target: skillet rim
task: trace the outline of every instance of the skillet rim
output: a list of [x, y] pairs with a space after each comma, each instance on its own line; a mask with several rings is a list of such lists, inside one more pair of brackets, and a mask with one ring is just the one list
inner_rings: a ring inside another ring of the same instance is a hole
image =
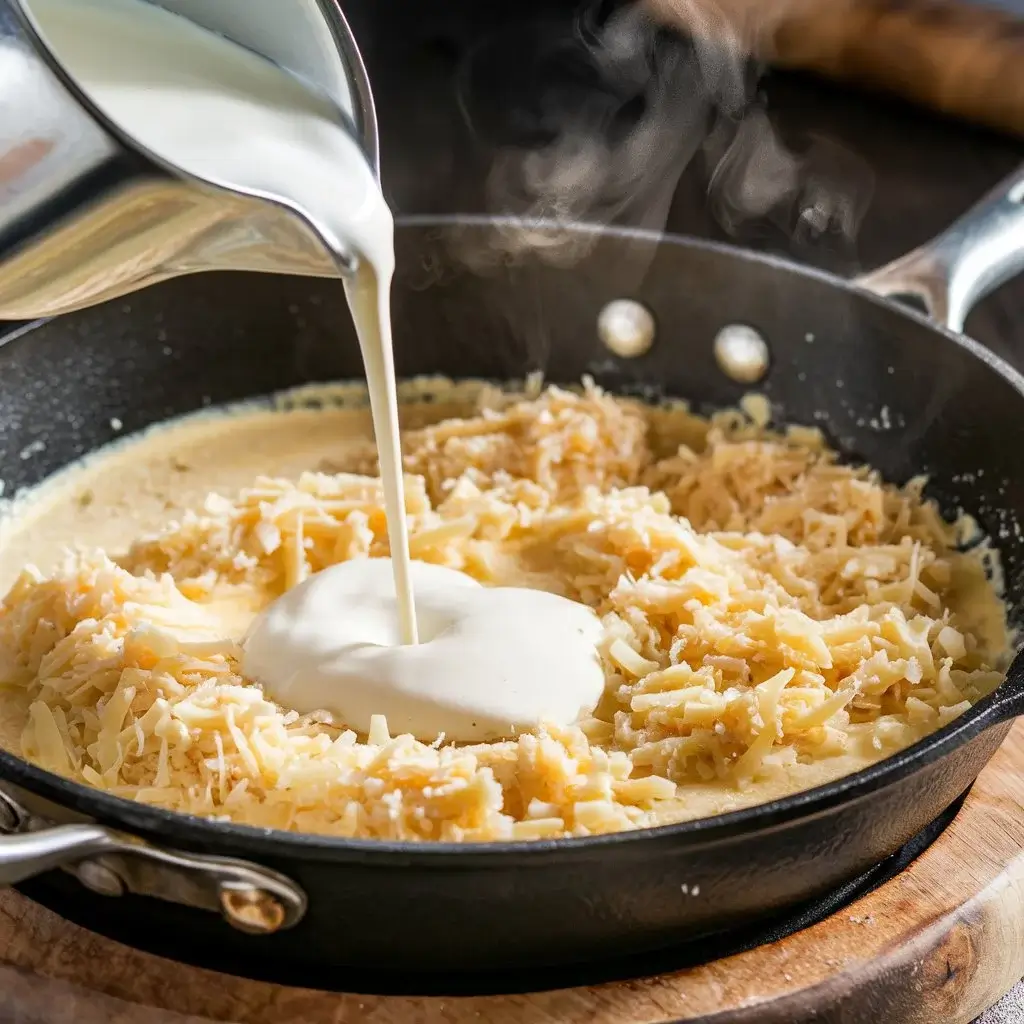
[[[450, 868], [450, 855], [477, 866], [498, 865], [512, 855], [524, 854], [535, 863], [548, 857], [601, 851], [605, 847], [640, 843], [646, 840], [681, 841], [693, 850], [744, 835], [759, 834], [823, 814], [841, 805], [851, 804], [914, 774], [917, 770], [966, 745], [968, 741], [1024, 713], [1024, 648], [1019, 647], [996, 689], [955, 720], [917, 742], [865, 768], [822, 785], [738, 810], [676, 823], [592, 836], [466, 843], [361, 839], [293, 832], [218, 821], [131, 801], [56, 775], [0, 748], [0, 782], [7, 781], [59, 806], [130, 831], [140, 829], [209, 848], [226, 844], [252, 855], [313, 860], [367, 861], [403, 868], [411, 858], [437, 868]], [[783, 257], [693, 236], [584, 222], [562, 223], [540, 218], [451, 215], [397, 215], [395, 228], [432, 229], [516, 227], [557, 230], [711, 252], [741, 263], [755, 263], [829, 286], [898, 317], [908, 319], [961, 348], [999, 375], [1024, 398], [1024, 375], [978, 341], [952, 331], [914, 310], [875, 294], [857, 283]], [[56, 318], [51, 316], [20, 325], [0, 340], [0, 350]]]

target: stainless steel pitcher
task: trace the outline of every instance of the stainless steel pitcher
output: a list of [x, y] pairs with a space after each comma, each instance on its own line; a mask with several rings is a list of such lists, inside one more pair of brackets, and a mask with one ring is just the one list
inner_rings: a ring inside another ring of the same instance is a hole
[[[31, 0], [0, 0], [0, 319], [25, 320], [62, 313], [110, 299], [167, 278], [203, 270], [224, 269], [290, 273], [311, 276], [339, 276], [339, 265], [308, 226], [282, 205], [203, 183], [151, 158], [97, 111], [63, 68], [31, 17]], [[258, 53], [326, 93], [339, 104], [375, 171], [378, 164], [376, 121], [369, 82], [355, 41], [336, 0], [148, 0]], [[350, 256], [341, 266], [350, 270], [355, 260]]]

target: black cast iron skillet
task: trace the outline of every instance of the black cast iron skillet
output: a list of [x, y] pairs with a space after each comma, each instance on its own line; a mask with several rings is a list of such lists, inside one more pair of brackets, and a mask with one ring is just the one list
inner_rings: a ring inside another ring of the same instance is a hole
[[[965, 792], [1024, 709], [1024, 665], [1018, 660], [997, 692], [932, 737], [870, 769], [820, 788], [737, 813], [651, 830], [584, 839], [459, 847], [329, 839], [264, 831], [181, 816], [106, 796], [1, 754], [0, 882], [31, 882], [31, 895], [96, 930], [142, 944], [156, 942], [211, 967], [240, 964], [267, 977], [298, 966], [328, 982], [343, 967], [417, 974], [556, 964], [642, 952], [748, 925], [840, 885], [887, 857]], [[704, 410], [736, 404], [746, 389], [723, 374], [712, 355], [712, 340], [726, 324], [753, 324], [771, 345], [772, 367], [762, 386], [781, 421], [821, 425], [848, 458], [867, 461], [896, 482], [926, 471], [945, 512], [973, 512], [1001, 547], [1009, 601], [1024, 609], [1024, 544], [1016, 518], [1024, 511], [1024, 379], [977, 344], [867, 291], [917, 292], [958, 328], [971, 302], [1017, 268], [1011, 238], [1022, 223], [1016, 197], [1004, 188], [933, 245], [857, 285], [768, 258], [688, 239], [573, 228], [577, 260], [569, 267], [535, 255], [493, 257], [512, 227], [482, 220], [408, 221], [400, 225], [394, 303], [400, 374], [507, 379], [541, 367], [552, 381], [575, 382], [586, 372], [614, 391], [686, 397]], [[179, 279], [116, 302], [23, 329], [0, 348], [1, 474], [10, 490], [28, 486], [114, 438], [113, 417], [129, 432], [172, 416], [309, 382], [362, 377], [361, 363], [338, 282], [212, 273]], [[594, 323], [605, 302], [626, 295], [647, 304], [659, 326], [651, 352], [633, 362], [614, 359], [598, 342]], [[47, 828], [48, 823], [85, 820], [100, 823]]]

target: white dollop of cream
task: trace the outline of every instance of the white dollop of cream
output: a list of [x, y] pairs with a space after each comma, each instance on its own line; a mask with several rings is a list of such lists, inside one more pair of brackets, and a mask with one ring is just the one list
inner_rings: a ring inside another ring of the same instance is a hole
[[448, 741], [495, 741], [549, 723], [567, 726], [594, 709], [603, 694], [605, 679], [596, 648], [603, 631], [598, 617], [585, 606], [554, 594], [523, 588], [488, 588], [459, 571], [418, 561], [411, 562], [420, 640], [418, 645], [401, 645], [391, 561], [386, 558], [350, 560], [313, 575], [267, 607], [251, 626], [243, 643], [243, 673], [263, 685], [270, 698], [301, 713], [327, 710], [361, 733], [369, 732], [371, 715], [385, 715], [392, 734], [407, 733], [428, 742], [443, 734]]

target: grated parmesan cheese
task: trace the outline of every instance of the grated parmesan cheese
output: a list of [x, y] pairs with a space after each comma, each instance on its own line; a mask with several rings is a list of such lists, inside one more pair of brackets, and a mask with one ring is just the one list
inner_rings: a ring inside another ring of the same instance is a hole
[[[588, 603], [603, 617], [606, 694], [592, 717], [567, 730], [551, 728], [501, 743], [461, 746], [392, 735], [379, 715], [363, 737], [325, 713], [302, 716], [272, 703], [239, 669], [238, 625], [307, 576], [341, 560], [388, 554], [380, 480], [360, 473], [306, 473], [295, 481], [261, 478], [236, 496], [217, 496], [115, 559], [100, 551], [76, 553], [48, 578], [27, 567], [0, 605], [0, 686], [22, 691], [28, 712], [21, 753], [49, 770], [132, 800], [255, 826], [348, 836], [457, 841], [548, 838], [645, 827], [701, 814], [694, 792], [720, 793], [727, 808], [800, 787], [801, 769], [816, 764], [825, 778], [877, 760], [950, 721], [998, 684], [1007, 649], [1005, 616], [977, 558], [957, 552], [955, 532], [921, 496], [920, 482], [895, 489], [864, 468], [840, 466], [813, 430], [775, 436], [736, 412], [705, 421], [610, 398], [588, 385], [581, 394], [550, 388], [534, 397], [488, 395], [479, 416], [432, 425], [407, 437], [407, 511], [414, 557], [462, 570], [486, 584], [536, 586]], [[985, 615], [999, 630], [980, 628]]]

